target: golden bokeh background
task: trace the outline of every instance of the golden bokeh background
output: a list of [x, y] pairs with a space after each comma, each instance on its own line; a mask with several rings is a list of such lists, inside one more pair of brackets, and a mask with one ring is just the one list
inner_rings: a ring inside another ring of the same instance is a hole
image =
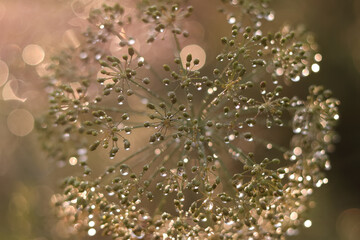
[[[99, 6], [103, 0], [0, 0], [0, 182], [0, 239], [15, 240], [35, 240], [66, 239], [49, 205], [51, 195], [59, 190], [56, 186], [62, 175], [57, 172], [57, 166], [52, 162], [47, 161], [40, 147], [34, 127], [36, 119], [45, 112], [47, 99], [44, 89], [45, 85], [41, 77], [45, 75], [50, 58], [59, 48], [67, 46], [78, 47], [80, 43], [78, 37], [80, 29], [85, 29], [87, 15], [90, 9]], [[291, 239], [323, 240], [360, 240], [360, 156], [359, 152], [360, 72], [360, 0], [273, 0], [276, 11], [275, 27], [284, 23], [303, 24], [313, 33], [318, 43], [321, 54], [317, 57], [321, 64], [312, 67], [314, 72], [322, 70], [297, 86], [296, 93], [304, 96], [309, 81], [318, 84], [322, 84], [331, 89], [342, 102], [340, 122], [338, 129], [341, 139], [332, 155], [332, 169], [327, 175], [330, 183], [314, 193], [317, 205], [310, 214], [311, 221], [305, 223], [305, 227], [312, 226], [302, 230], [301, 234]], [[202, 8], [186, 25], [196, 30], [192, 39], [185, 43], [182, 53], [185, 57], [189, 51], [195, 51], [201, 63], [195, 67], [200, 68], [216, 56], [218, 37], [223, 35], [222, 23], [213, 17], [216, 13], [214, 6], [216, 0], [192, 1]], [[153, 58], [154, 62], [165, 62], [167, 53]], [[114, 56], [121, 51], [115, 43], [112, 49]], [[163, 45], [163, 52], [171, 51], [171, 46]], [[78, 159], [69, 159], [71, 165], [75, 165]], [[121, 3], [130, 4], [130, 0], [117, 0]], [[146, 52], [147, 45], [142, 50]]]

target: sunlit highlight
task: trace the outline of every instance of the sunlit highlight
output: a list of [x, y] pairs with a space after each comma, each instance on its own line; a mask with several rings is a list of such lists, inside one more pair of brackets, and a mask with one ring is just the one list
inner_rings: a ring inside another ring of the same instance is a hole
[[29, 65], [37, 65], [41, 63], [44, 59], [45, 55], [45, 53], [42, 47], [38, 45], [34, 44], [29, 44], [24, 48], [22, 53], [22, 57], [25, 63], [26, 63]]
[[17, 136], [25, 136], [27, 135], [33, 130], [34, 126], [34, 119], [32, 115], [28, 110], [22, 109], [14, 109], [9, 115], [7, 119], [7, 125], [10, 132]]
[[192, 71], [195, 71], [200, 69], [205, 65], [206, 59], [206, 54], [203, 48], [198, 45], [194, 44], [193, 44], [185, 47], [181, 50], [180, 55], [182, 62], [183, 67], [185, 68], [186, 62], [186, 58], [188, 54], [191, 54], [193, 59], [199, 59], [199, 63], [198, 65], [194, 65], [193, 62], [190, 66], [190, 70]]

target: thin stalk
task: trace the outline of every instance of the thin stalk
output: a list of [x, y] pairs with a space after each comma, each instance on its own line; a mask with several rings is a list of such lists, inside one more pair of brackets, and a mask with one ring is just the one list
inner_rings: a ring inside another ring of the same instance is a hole
[[[162, 83], [160, 75], [156, 72], [152, 66], [145, 60], [144, 59], [144, 64], [146, 64], [150, 67], [150, 71], [156, 78], [157, 79]], [[125, 40], [118, 32], [114, 31], [112, 31], [113, 34], [117, 36], [120, 40], [124, 41]], [[136, 55], [141, 56], [140, 52], [134, 48], [134, 53], [135, 51]]]
[[[149, 149], [150, 148], [151, 148], [155, 145], [157, 145], [161, 143], [159, 142], [155, 143], [151, 145], [148, 145], [140, 149], [134, 153], [125, 158], [119, 162], [113, 165], [114, 168], [116, 168], [122, 164], [128, 161], [139, 154]], [[108, 174], [104, 173], [100, 178], [102, 179], [103, 178]]]
[[[128, 80], [130, 81], [134, 84], [147, 92], [147, 93], [155, 98], [157, 98], [159, 100], [163, 102], [167, 102], [166, 100], [161, 97], [157, 94], [153, 92], [149, 89], [143, 86], [135, 81], [131, 79]], [[170, 105], [169, 103], [168, 105]]]

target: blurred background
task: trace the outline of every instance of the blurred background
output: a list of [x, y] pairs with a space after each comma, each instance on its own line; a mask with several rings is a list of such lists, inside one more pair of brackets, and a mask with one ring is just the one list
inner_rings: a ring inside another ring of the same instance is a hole
[[[100, 4], [101, 0], [0, 0], [0, 177], [0, 239], [39, 240], [67, 238], [60, 231], [61, 227], [54, 218], [49, 203], [50, 196], [59, 190], [57, 186], [56, 164], [48, 162], [40, 148], [34, 126], [34, 120], [46, 111], [47, 98], [44, 89], [44, 83], [40, 77], [46, 74], [46, 67], [50, 57], [62, 46], [78, 46], [77, 31], [86, 25], [87, 10]], [[338, 131], [341, 139], [336, 146], [336, 150], [331, 154], [332, 168], [327, 174], [330, 183], [315, 191], [316, 206], [311, 213], [312, 227], [302, 230], [300, 235], [291, 239], [326, 240], [360, 240], [360, 154], [358, 149], [360, 142], [360, 10], [360, 0], [294, 0], [290, 1], [274, 0], [274, 8], [276, 12], [275, 28], [285, 22], [292, 25], [304, 24], [309, 31], [313, 32], [323, 58], [320, 72], [312, 75], [297, 86], [298, 95], [306, 94], [308, 83], [321, 84], [332, 90], [342, 104], [340, 108], [341, 116]], [[205, 4], [203, 12], [194, 18], [206, 31], [198, 36], [207, 43], [207, 49], [211, 49], [211, 43], [216, 42], [206, 29], [220, 29], [221, 25], [213, 19], [205, 19], [207, 13], [214, 12], [214, 6], [203, 0]], [[216, 53], [207, 52], [208, 57]], [[219, 1], [211, 0], [212, 4]]]

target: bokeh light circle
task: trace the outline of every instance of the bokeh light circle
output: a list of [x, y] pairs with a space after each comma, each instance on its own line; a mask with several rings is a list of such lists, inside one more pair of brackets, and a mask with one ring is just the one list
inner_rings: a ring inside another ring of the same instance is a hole
[[38, 45], [34, 44], [29, 44], [24, 48], [22, 53], [22, 57], [25, 63], [26, 63], [29, 65], [37, 65], [41, 63], [44, 59], [45, 55], [45, 53], [42, 47]]
[[185, 68], [186, 60], [187, 55], [190, 54], [192, 55], [192, 59], [199, 59], [199, 64], [197, 65], [193, 65], [195, 64], [191, 63], [190, 68], [190, 70], [195, 71], [200, 69], [205, 65], [206, 59], [206, 53], [203, 48], [198, 45], [194, 44], [190, 45], [188, 45], [183, 48], [180, 53], [180, 55], [182, 62], [183, 67]]
[[1, 21], [4, 17], [6, 13], [6, 8], [4, 4], [0, 2], [0, 19]]
[[7, 125], [10, 132], [17, 136], [25, 136], [27, 135], [33, 130], [34, 126], [34, 119], [32, 115], [28, 110], [24, 109], [14, 109], [9, 115], [7, 119]]
[[349, 208], [351, 209], [347, 209], [341, 213], [337, 219], [336, 227], [338, 235], [339, 235], [340, 239], [349, 240], [358, 240], [360, 236], [360, 209], [358, 208]]
[[1, 86], [6, 83], [7, 80], [9, 75], [9, 70], [8, 66], [5, 62], [0, 60], [0, 86]]

